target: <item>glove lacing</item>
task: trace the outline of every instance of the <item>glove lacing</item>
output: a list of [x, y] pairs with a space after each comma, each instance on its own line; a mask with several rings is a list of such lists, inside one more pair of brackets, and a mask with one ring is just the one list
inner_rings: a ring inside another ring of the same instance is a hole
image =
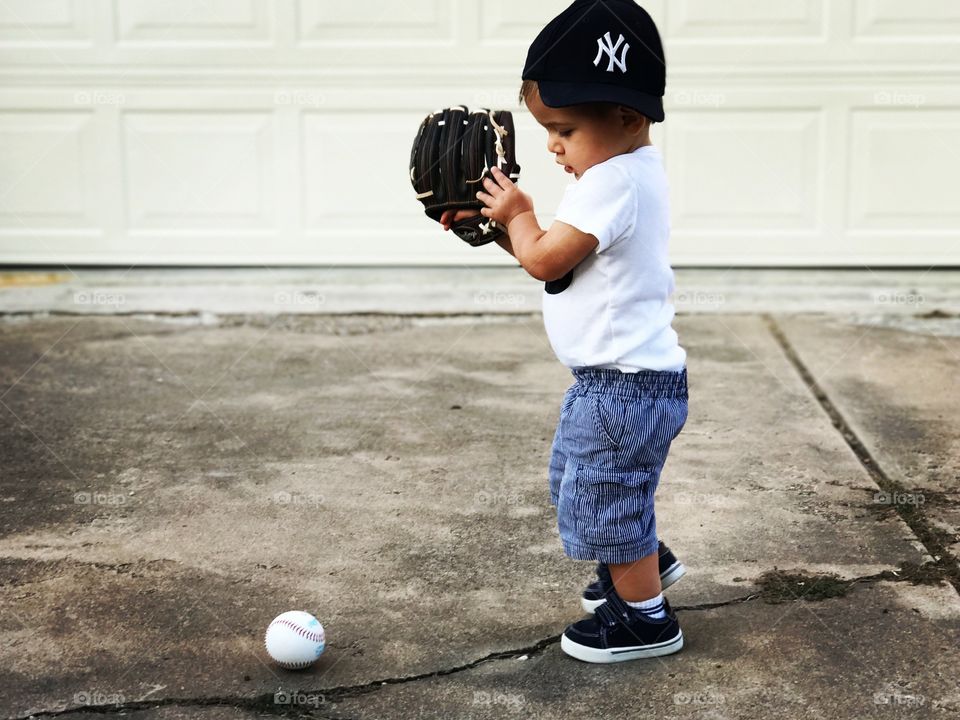
[[[488, 110], [487, 113], [491, 126], [493, 127], [496, 138], [494, 147], [497, 154], [497, 167], [502, 170], [504, 166], [506, 158], [506, 154], [502, 142], [504, 137], [509, 136], [509, 131], [505, 128], [496, 122], [493, 110]], [[485, 235], [500, 226], [495, 220], [491, 219], [486, 223], [480, 225], [481, 232]], [[486, 172], [487, 168], [484, 168], [480, 177], [470, 182], [478, 182]]]

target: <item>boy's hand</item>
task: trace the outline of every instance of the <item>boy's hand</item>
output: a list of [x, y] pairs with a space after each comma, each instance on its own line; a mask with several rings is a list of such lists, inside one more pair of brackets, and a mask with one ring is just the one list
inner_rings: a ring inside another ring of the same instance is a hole
[[480, 214], [476, 211], [468, 210], [460, 210], [455, 212], [452, 210], [444, 211], [439, 221], [445, 231], [449, 231], [453, 223], [468, 217], [474, 216]]
[[489, 177], [482, 182], [487, 192], [478, 192], [477, 196], [487, 207], [481, 209], [481, 214], [488, 218], [494, 219], [500, 226], [506, 230], [512, 220], [520, 214], [534, 211], [532, 199], [518, 188], [516, 184], [498, 168], [492, 166], [493, 181]]

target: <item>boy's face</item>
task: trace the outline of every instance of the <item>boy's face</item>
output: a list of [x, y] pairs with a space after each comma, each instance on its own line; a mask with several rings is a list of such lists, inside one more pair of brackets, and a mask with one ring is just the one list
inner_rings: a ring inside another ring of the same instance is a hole
[[628, 132], [621, 114], [617, 108], [611, 107], [610, 111], [602, 114], [587, 112], [577, 107], [554, 108], [544, 105], [538, 93], [534, 91], [525, 99], [527, 107], [538, 123], [548, 131], [547, 150], [554, 155], [557, 163], [578, 179], [588, 169], [617, 155], [629, 152], [639, 147], [637, 136]]

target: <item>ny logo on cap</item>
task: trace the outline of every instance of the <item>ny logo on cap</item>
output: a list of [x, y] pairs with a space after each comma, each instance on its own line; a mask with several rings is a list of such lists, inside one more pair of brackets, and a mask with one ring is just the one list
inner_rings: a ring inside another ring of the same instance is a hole
[[[629, 43], [624, 44], [624, 37], [621, 33], [614, 45], [609, 31], [603, 37], [597, 39], [598, 47], [598, 52], [593, 64], [598, 66], [604, 53], [608, 54], [609, 62], [606, 71], [612, 73], [615, 65], [625, 74], [627, 70], [625, 61], [627, 52], [630, 47]], [[619, 58], [616, 57], [616, 51], [623, 45]]]

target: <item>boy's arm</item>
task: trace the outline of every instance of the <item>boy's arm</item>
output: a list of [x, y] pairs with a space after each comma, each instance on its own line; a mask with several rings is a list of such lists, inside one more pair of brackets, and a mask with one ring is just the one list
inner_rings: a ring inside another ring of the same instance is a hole
[[597, 238], [563, 222], [554, 222], [548, 230], [543, 230], [536, 219], [531, 198], [497, 168], [491, 170], [495, 181], [487, 179], [483, 182], [487, 192], [481, 192], [476, 195], [487, 206], [480, 211], [484, 216], [495, 220], [506, 228], [511, 242], [511, 252], [530, 275], [539, 280], [548, 281], [556, 280], [564, 276], [590, 254], [599, 244]]
[[540, 227], [533, 210], [516, 215], [507, 227], [511, 238], [515, 256], [527, 272], [536, 279], [544, 281], [553, 281], [561, 278], [586, 258], [600, 244], [595, 236], [587, 234], [568, 224], [556, 220], [546, 232]]
[[495, 240], [498, 245], [516, 259], [516, 254], [513, 248], [511, 239], [509, 235], [505, 234]]

